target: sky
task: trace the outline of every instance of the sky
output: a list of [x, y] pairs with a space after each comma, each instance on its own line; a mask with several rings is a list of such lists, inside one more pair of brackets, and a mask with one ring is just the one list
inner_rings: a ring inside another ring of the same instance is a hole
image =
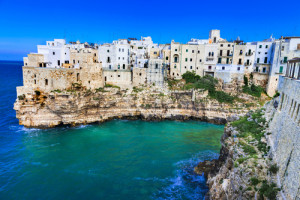
[[116, 39], [134, 37], [138, 39], [142, 36], [151, 36], [155, 43], [170, 43], [172, 39], [177, 42], [186, 43], [192, 38], [207, 39], [210, 29], [220, 29], [222, 38], [229, 40], [239, 37], [245, 41], [258, 41], [268, 38], [272, 35], [277, 38], [284, 36], [300, 36], [300, 17], [299, 12], [300, 0], [287, 0], [283, 1], [277, 0], [216, 0], [212, 1], [194, 0], [173, 1], [155, 0], [148, 1], [144, 0], [107, 0], [103, 1], [79, 0], [66, 1], [60, 0], [42, 0], [38, 1], [24, 0], [0, 0], [0, 60], [20, 60], [29, 53], [37, 51], [36, 45], [45, 43], [56, 38], [64, 38], [68, 41], [75, 41], [100, 43], [111, 42]]

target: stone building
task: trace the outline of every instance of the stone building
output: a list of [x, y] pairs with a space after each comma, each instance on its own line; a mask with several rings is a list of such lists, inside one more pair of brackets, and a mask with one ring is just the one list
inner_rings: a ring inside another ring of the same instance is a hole
[[63, 90], [72, 89], [73, 84], [77, 83], [76, 84], [88, 89], [95, 89], [104, 86], [103, 78], [102, 65], [97, 60], [97, 55], [95, 50], [91, 49], [84, 48], [79, 50], [71, 50], [71, 56], [72, 60], [75, 60], [75, 64], [64, 63], [59, 67], [55, 67], [45, 66], [42, 64], [45, 58], [44, 55], [36, 54], [30, 54], [24, 58], [23, 75], [23, 86], [17, 88], [17, 92], [18, 96], [25, 94], [30, 93], [37, 90], [43, 92], [50, 92], [54, 90]]

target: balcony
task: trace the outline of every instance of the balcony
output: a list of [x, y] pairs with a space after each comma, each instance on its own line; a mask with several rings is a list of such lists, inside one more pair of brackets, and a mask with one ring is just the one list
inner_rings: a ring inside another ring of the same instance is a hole
[[248, 52], [244, 55], [248, 56], [252, 56], [253, 54], [253, 52]]
[[252, 62], [247, 63], [246, 61], [244, 65], [247, 66], [253, 65], [252, 64]]

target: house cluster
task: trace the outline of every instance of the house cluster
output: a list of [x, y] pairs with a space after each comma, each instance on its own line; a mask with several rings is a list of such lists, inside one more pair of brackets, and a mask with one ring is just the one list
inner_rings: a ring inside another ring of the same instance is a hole
[[239, 37], [233, 41], [228, 41], [220, 37], [220, 30], [210, 30], [208, 39], [192, 39], [186, 44], [182, 44], [172, 40], [170, 44], [158, 44], [153, 42], [151, 37], [143, 37], [139, 40], [135, 38], [121, 39], [105, 44], [94, 44], [75, 42], [66, 43], [64, 39], [56, 39], [53, 41], [47, 41], [46, 45], [37, 45], [38, 52], [29, 54], [24, 58], [23, 77], [24, 86], [17, 88], [18, 95], [26, 93], [36, 89], [40, 89], [44, 91], [61, 90], [69, 88], [74, 84], [80, 84], [85, 87], [91, 89], [102, 87], [106, 84], [112, 84], [123, 88], [151, 84], [156, 86], [163, 87], [167, 79], [180, 79], [185, 72], [192, 71], [201, 76], [210, 75], [222, 80], [225, 83], [230, 83], [234, 80], [242, 82], [244, 76], [251, 76], [254, 83], [263, 86], [269, 95], [273, 96], [276, 92], [279, 76], [286, 73], [288, 60], [300, 57], [300, 37], [282, 37], [279, 39], [270, 38], [259, 42], [243, 42]]

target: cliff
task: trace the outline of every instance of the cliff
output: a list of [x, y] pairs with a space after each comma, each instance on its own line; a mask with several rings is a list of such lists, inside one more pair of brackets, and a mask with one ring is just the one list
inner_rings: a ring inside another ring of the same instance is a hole
[[300, 175], [299, 138], [300, 132], [295, 123], [287, 116], [289, 112], [285, 112], [284, 109], [278, 111], [278, 98], [265, 104], [264, 108], [260, 110], [250, 112], [244, 116], [229, 122], [225, 128], [221, 141], [222, 146], [219, 159], [211, 161], [206, 161], [201, 163], [195, 168], [195, 172], [206, 176], [209, 189], [207, 195], [207, 199], [300, 199]]
[[19, 120], [20, 125], [27, 127], [47, 128], [62, 125], [73, 125], [100, 122], [116, 118], [127, 118], [149, 120], [153, 120], [172, 119], [176, 120], [193, 119], [198, 119], [219, 124], [223, 124], [233, 115], [244, 113], [253, 107], [257, 107], [257, 104], [246, 105], [242, 102], [238, 102], [234, 104], [228, 104], [220, 103], [215, 100], [208, 97], [207, 91], [199, 90], [175, 91], [165, 90], [152, 87], [137, 88], [122, 90], [116, 87], [107, 87], [92, 91], [91, 90], [69, 91], [53, 91], [49, 93], [44, 93], [37, 91], [35, 93], [22, 96], [17, 99], [14, 105], [16, 111], [16, 115]]

